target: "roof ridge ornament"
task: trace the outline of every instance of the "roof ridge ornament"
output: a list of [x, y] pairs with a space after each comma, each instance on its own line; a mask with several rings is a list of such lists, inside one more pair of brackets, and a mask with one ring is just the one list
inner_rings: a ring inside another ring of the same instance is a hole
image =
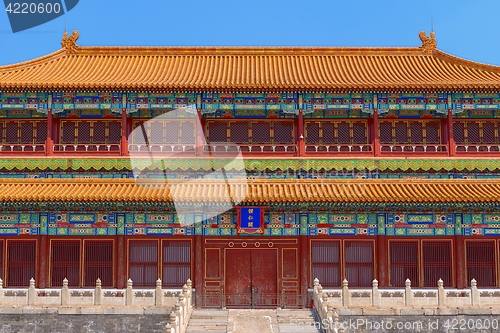
[[77, 46], [76, 43], [80, 35], [79, 31], [77, 30], [73, 30], [71, 35], [68, 38], [68, 34], [67, 31], [64, 31], [64, 35], [63, 36], [61, 46], [62, 44], [63, 49], [65, 49], [67, 53], [71, 54], [75, 54]]
[[422, 46], [420, 46], [420, 49], [425, 53], [429, 55], [431, 55], [436, 48], [437, 48], [437, 44], [435, 36], [435, 32], [433, 31], [430, 32], [430, 37], [428, 36], [427, 35], [425, 31], [422, 31], [419, 33], [419, 37], [422, 42]]

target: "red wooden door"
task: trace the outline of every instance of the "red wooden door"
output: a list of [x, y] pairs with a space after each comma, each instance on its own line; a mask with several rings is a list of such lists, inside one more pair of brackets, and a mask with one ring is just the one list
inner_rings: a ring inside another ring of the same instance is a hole
[[277, 254], [276, 250], [260, 250], [232, 249], [226, 251], [225, 301], [227, 307], [272, 307], [278, 305], [277, 288]]

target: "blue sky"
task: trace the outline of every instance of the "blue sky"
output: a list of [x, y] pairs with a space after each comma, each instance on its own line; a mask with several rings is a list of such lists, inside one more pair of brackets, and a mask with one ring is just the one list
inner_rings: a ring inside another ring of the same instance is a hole
[[321, 0], [298, 1], [294, 0], [210, 0], [185, 0], [181, 1], [163, 0], [80, 0], [78, 5], [64, 17], [55, 20], [23, 32], [12, 33], [4, 7], [0, 13], [0, 66], [28, 60], [59, 50], [65, 23], [68, 31], [75, 29], [80, 31], [79, 45], [135, 45], [139, 46], [212, 45], [253, 45], [266, 46], [279, 45], [308, 46], [420, 46], [418, 34], [421, 30], [430, 31], [432, 19], [439, 49], [457, 56], [471, 60], [500, 66], [500, 25], [497, 20], [500, 10], [500, 0], [471, 1], [467, 0], [397, 0], [353, 0], [349, 1]]

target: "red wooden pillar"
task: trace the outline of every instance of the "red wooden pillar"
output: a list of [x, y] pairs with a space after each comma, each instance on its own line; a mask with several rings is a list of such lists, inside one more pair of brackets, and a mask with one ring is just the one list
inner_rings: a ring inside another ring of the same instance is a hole
[[36, 277], [36, 281], [38, 288], [45, 288], [49, 287], [48, 279], [49, 263], [49, 246], [47, 238], [47, 235], [42, 235], [39, 237], [38, 248], [38, 276]]
[[49, 108], [47, 116], [47, 137], [45, 145], [45, 152], [47, 156], [49, 156], [53, 155], [53, 146], [54, 142], [53, 137], [53, 115], [51, 107], [50, 109], [51, 103], [51, 98], [49, 98], [50, 104], [49, 103]]
[[203, 155], [203, 151], [204, 147], [205, 139], [204, 131], [205, 127], [205, 121], [202, 115], [201, 110], [198, 109], [197, 112], [196, 131], [196, 147], [195, 152], [197, 157]]
[[298, 131], [297, 142], [298, 156], [305, 156], [306, 148], [305, 150], [304, 130], [304, 124], [303, 111], [299, 109], [298, 114], [297, 125]]
[[203, 240], [202, 236], [198, 235], [194, 236], [195, 249], [195, 253], [194, 260], [195, 264], [194, 275], [192, 278], [193, 282], [193, 285], [196, 290], [196, 301], [195, 299], [196, 304], [202, 304], [203, 288], [203, 278], [204, 274], [203, 269], [204, 265], [203, 264], [203, 243], [202, 245]]
[[121, 123], [122, 135], [120, 145], [120, 155], [125, 156], [129, 154], [128, 150], [127, 129], [127, 115], [125, 107], [122, 111]]
[[449, 156], [455, 156], [456, 154], [456, 147], [453, 134], [453, 124], [452, 111], [448, 110], [447, 122], [448, 136], [448, 146]]
[[388, 263], [389, 259], [388, 246], [388, 238], [384, 235], [378, 235], [376, 238], [376, 257], [375, 255], [376, 260], [377, 274], [376, 274], [379, 285], [379, 287], [389, 287], [389, 267]]
[[454, 241], [455, 263], [455, 276], [456, 286], [459, 290], [467, 287], [468, 283], [466, 276], [467, 276], [466, 268], [465, 251], [465, 246], [464, 237], [461, 235], [456, 235]]
[[127, 263], [127, 251], [125, 237], [124, 235], [119, 235], [117, 237], [116, 256], [117, 260], [116, 266], [117, 264], [116, 277], [116, 288], [121, 289], [126, 288], [126, 284], [128, 279], [128, 275], [126, 267]]
[[[299, 251], [300, 275], [300, 293], [303, 295], [307, 295], [307, 291], [308, 287], [312, 287], [309, 278], [309, 264], [310, 260], [309, 251], [310, 250], [309, 237], [307, 236], [299, 236], [299, 242], [300, 246]], [[304, 296], [302, 307], [309, 307], [311, 304], [304, 304], [308, 301]]]
[[374, 108], [372, 128], [373, 132], [373, 148], [374, 156], [380, 156], [380, 148], [379, 129], [378, 114], [378, 110]]

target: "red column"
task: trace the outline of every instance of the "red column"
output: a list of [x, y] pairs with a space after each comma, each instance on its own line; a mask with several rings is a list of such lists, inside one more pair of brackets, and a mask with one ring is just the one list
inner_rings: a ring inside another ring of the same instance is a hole
[[299, 110], [298, 117], [298, 136], [296, 142], [297, 140], [298, 152], [298, 156], [305, 156], [306, 148], [305, 150], [304, 130], [304, 123], [303, 114], [302, 110]]
[[125, 156], [129, 155], [128, 149], [127, 130], [127, 118], [126, 109], [122, 109], [122, 118], [121, 122], [122, 128], [122, 135], [120, 149], [120, 155]]
[[388, 241], [386, 235], [378, 235], [376, 238], [376, 250], [377, 252], [375, 257], [376, 259], [377, 274], [376, 274], [379, 285], [379, 287], [389, 287], [389, 273], [388, 256], [389, 258], [388, 249]]
[[453, 124], [452, 111], [448, 110], [447, 122], [448, 134], [448, 146], [449, 156], [455, 156], [456, 148], [456, 147], [453, 134]]
[[204, 132], [205, 122], [201, 112], [201, 110], [197, 110], [197, 118], [198, 118], [196, 122], [196, 147], [195, 152], [197, 157], [203, 155], [203, 149], [204, 149], [203, 145], [205, 141], [204, 138]]
[[117, 261], [116, 266], [117, 264], [116, 277], [116, 288], [121, 289], [126, 288], [126, 283], [128, 279], [128, 274], [126, 268], [127, 260], [126, 262], [127, 257], [127, 253], [125, 237], [124, 235], [118, 235], [117, 238], [116, 254]]
[[[309, 264], [310, 260], [309, 251], [310, 247], [309, 242], [309, 236], [299, 236], [299, 242], [300, 246], [299, 251], [299, 255], [300, 269], [299, 267], [300, 275], [300, 293], [303, 295], [307, 295], [307, 288], [312, 285], [309, 280]], [[304, 296], [302, 306], [307, 307], [311, 304], [306, 304], [307, 300]]]
[[47, 235], [39, 235], [38, 250], [38, 276], [36, 277], [36, 281], [38, 288], [45, 288], [49, 287], [48, 279], [49, 263], [48, 252], [49, 254]]
[[374, 108], [372, 128], [373, 132], [373, 142], [374, 152], [374, 156], [380, 156], [380, 148], [379, 131], [378, 112], [378, 110]]
[[455, 263], [455, 267], [454, 267], [456, 286], [459, 290], [467, 287], [468, 283], [466, 276], [466, 272], [465, 255], [465, 246], [464, 237], [461, 235], [456, 235], [454, 241]]
[[49, 105], [49, 108], [47, 116], [47, 137], [45, 147], [45, 152], [47, 156], [49, 156], [53, 155], [53, 142], [54, 144], [53, 137], [53, 117], [52, 110]]
[[194, 276], [190, 279], [192, 279], [193, 285], [196, 290], [196, 304], [202, 304], [203, 286], [203, 278], [204, 274], [203, 269], [203, 253], [202, 244], [203, 240], [202, 236], [198, 235], [194, 237], [195, 246], [194, 267], [195, 267], [194, 272]]

